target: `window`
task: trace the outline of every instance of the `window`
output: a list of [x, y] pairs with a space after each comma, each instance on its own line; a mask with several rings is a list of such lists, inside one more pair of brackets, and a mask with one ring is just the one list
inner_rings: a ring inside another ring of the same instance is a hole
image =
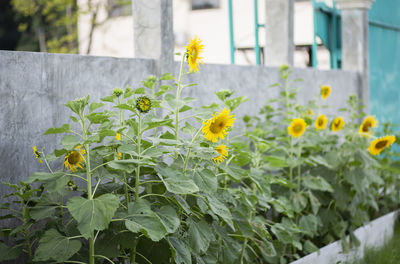
[[220, 0], [192, 0], [192, 10], [208, 9], [219, 8], [220, 3]]
[[108, 0], [108, 4], [107, 9], [109, 18], [110, 17], [128, 16], [132, 16], [131, 2], [130, 0]]

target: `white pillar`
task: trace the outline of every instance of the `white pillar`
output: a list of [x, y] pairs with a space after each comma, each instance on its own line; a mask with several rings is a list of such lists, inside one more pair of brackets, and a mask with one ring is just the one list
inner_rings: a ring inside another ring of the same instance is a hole
[[371, 5], [374, 0], [336, 0], [337, 7], [341, 9], [342, 19], [342, 68], [345, 70], [349, 70], [358, 71], [361, 75], [360, 96], [365, 106], [364, 111], [369, 114], [369, 103], [370, 99], [369, 82], [369, 48], [368, 41], [369, 43], [368, 34], [368, 10], [370, 9]]
[[272, 66], [280, 66], [283, 64], [293, 65], [294, 49], [295, 49], [294, 42], [294, 0], [266, 0], [266, 16], [265, 24], [266, 40], [264, 50], [264, 57], [265, 65]]
[[135, 57], [138, 58], [149, 58], [157, 60], [157, 75], [168, 72], [173, 73], [174, 69], [174, 46], [172, 0], [132, 0], [132, 5], [134, 24], [134, 35]]

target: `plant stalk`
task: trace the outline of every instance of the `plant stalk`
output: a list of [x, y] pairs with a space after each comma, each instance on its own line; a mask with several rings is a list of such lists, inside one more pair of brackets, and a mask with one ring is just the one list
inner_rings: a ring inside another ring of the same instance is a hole
[[179, 105], [180, 95], [182, 88], [181, 84], [183, 73], [183, 69], [186, 53], [182, 56], [182, 58], [180, 68], [179, 76], [177, 84], [176, 104], [175, 115], [175, 138], [177, 141], [178, 137], [179, 117]]

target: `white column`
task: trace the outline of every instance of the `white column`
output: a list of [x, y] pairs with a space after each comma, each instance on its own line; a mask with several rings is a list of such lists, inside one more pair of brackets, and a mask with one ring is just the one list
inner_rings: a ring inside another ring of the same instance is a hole
[[174, 46], [173, 23], [172, 0], [134, 0], [132, 3], [134, 26], [134, 34], [135, 58], [149, 58], [157, 60], [157, 66], [158, 74], [169, 72], [173, 73], [174, 69]]
[[368, 12], [374, 0], [336, 0], [337, 7], [341, 9], [342, 19], [342, 68], [345, 70], [351, 70], [360, 72], [361, 75], [360, 96], [365, 106], [364, 111], [369, 114], [369, 102], [370, 98], [369, 83], [369, 50], [368, 27], [369, 29], [368, 20]]
[[266, 16], [265, 21], [266, 43], [264, 49], [264, 60], [266, 65], [271, 66], [280, 66], [283, 64], [293, 65], [294, 49], [295, 49], [294, 42], [294, 0], [266, 0]]

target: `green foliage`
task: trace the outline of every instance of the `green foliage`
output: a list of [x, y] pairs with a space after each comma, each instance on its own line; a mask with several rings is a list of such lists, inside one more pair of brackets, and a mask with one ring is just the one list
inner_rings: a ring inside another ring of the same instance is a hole
[[[48, 129], [45, 134], [62, 134], [58, 148], [52, 154], [37, 149], [44, 170], [32, 174], [26, 181], [18, 184], [3, 183], [13, 190], [6, 196], [15, 201], [11, 204], [5, 202], [0, 208], [7, 212], [0, 220], [13, 219], [19, 223], [17, 227], [3, 229], [0, 235], [0, 261], [11, 260], [23, 255], [32, 263], [72, 262], [77, 263], [227, 263], [287, 263], [314, 251], [330, 242], [341, 239], [346, 249], [358, 244], [352, 231], [372, 218], [399, 207], [399, 162], [392, 158], [396, 153], [388, 152], [381, 158], [373, 157], [367, 152], [368, 140], [358, 135], [359, 103], [354, 96], [348, 100], [349, 107], [341, 110], [346, 114], [346, 126], [338, 134], [327, 130], [317, 131], [312, 127], [316, 115], [304, 116], [309, 125], [300, 139], [292, 139], [287, 129], [292, 119], [311, 109], [318, 114], [326, 109], [312, 99], [306, 106], [296, 105], [296, 89], [290, 86], [299, 80], [290, 80], [290, 68], [283, 67], [281, 73], [283, 84], [274, 85], [269, 89], [281, 89], [280, 97], [269, 100], [258, 116], [244, 116], [246, 126], [241, 136], [228, 137], [223, 143], [228, 146], [229, 153], [219, 166], [212, 159], [217, 156], [216, 148], [222, 142], [212, 143], [202, 136], [202, 122], [211, 118], [217, 109], [228, 108], [232, 111], [246, 101], [245, 97], [233, 97], [234, 92], [226, 89], [216, 93], [222, 103], [197, 108], [192, 105], [194, 98], [180, 98], [181, 91], [192, 85], [182, 83], [183, 69], [173, 85], [164, 81], [176, 80], [171, 74], [165, 74], [159, 79], [152, 75], [142, 82], [143, 87], [134, 90], [129, 87], [112, 91], [99, 102], [90, 102], [89, 96], [66, 103], [67, 111], [72, 114], [70, 124]], [[137, 99], [144, 96], [151, 100], [149, 112], [137, 110]], [[78, 161], [82, 166], [72, 171], [65, 164], [76, 165]], [[389, 124], [382, 131], [386, 134], [393, 133]], [[344, 239], [348, 234], [351, 238], [349, 243]]]

